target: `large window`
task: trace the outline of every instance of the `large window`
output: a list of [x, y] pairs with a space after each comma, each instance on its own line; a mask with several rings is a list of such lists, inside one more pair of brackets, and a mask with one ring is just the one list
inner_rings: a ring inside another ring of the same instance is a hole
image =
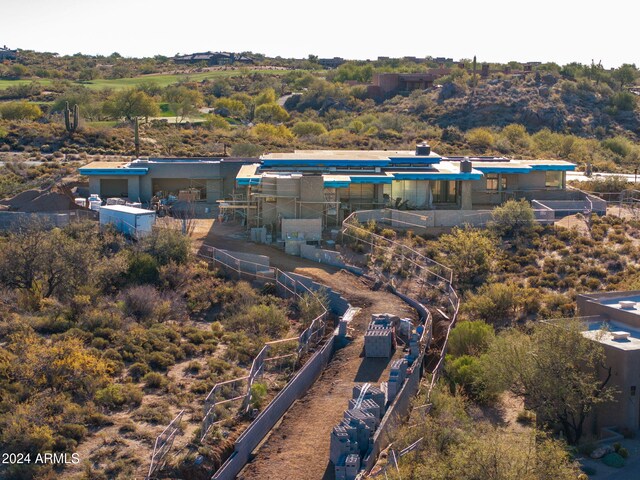
[[457, 181], [434, 181], [431, 185], [433, 199], [433, 203], [437, 204], [440, 203], [456, 203], [457, 199]]
[[428, 207], [428, 181], [420, 180], [395, 180], [390, 184], [385, 184], [383, 190], [385, 200], [393, 207], [405, 201], [408, 208], [424, 208]]
[[493, 191], [498, 191], [500, 186], [501, 186], [500, 190], [505, 190], [507, 187], [507, 180], [504, 176], [497, 174], [486, 174], [486, 189]]
[[548, 188], [562, 188], [563, 184], [563, 171], [545, 171], [545, 186]]
[[374, 184], [352, 184], [347, 188], [340, 188], [340, 202], [347, 202], [353, 204], [371, 204], [374, 200]]

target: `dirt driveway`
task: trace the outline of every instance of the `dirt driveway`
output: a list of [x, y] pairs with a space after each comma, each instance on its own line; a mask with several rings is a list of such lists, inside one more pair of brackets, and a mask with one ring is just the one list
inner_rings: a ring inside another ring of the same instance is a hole
[[367, 281], [347, 272], [289, 255], [273, 247], [250, 243], [242, 240], [242, 232], [232, 225], [222, 224], [194, 235], [198, 240], [219, 248], [268, 255], [272, 266], [308, 276], [341, 293], [353, 306], [362, 308], [351, 323], [353, 339], [351, 343], [337, 352], [321, 376], [307, 393], [293, 405], [257, 451], [254, 460], [248, 464], [237, 478], [247, 480], [313, 480], [334, 478], [333, 468], [329, 461], [330, 434], [332, 427], [340, 421], [351, 397], [354, 383], [369, 382], [377, 385], [388, 377], [389, 361], [362, 358], [364, 340], [363, 335], [372, 314], [389, 312], [404, 317], [417, 318], [417, 313], [397, 297], [387, 291], [372, 291]]

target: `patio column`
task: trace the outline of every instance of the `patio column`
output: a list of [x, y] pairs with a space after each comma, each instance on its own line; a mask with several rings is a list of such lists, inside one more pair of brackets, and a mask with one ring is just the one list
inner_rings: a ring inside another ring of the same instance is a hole
[[470, 180], [463, 180], [460, 182], [461, 186], [461, 210], [472, 210], [472, 185]]

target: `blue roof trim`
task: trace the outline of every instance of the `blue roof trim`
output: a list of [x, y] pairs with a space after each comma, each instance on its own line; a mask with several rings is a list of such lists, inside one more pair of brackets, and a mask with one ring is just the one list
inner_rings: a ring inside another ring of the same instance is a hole
[[574, 171], [576, 167], [574, 164], [549, 164], [547, 165], [531, 165], [532, 169], [536, 171]]
[[334, 180], [325, 180], [324, 183], [324, 187], [327, 188], [348, 188], [351, 182]]
[[480, 173], [451, 173], [429, 172], [430, 173], [410, 172], [405, 173], [399, 172], [393, 172], [393, 175], [396, 180], [479, 180], [484, 176]]
[[254, 177], [250, 178], [237, 178], [237, 184], [240, 186], [244, 186], [259, 185], [261, 181], [261, 177]]
[[99, 168], [95, 169], [91, 168], [80, 168], [79, 171], [80, 174], [88, 176], [111, 176], [115, 175], [122, 176], [135, 176], [146, 175], [148, 172], [148, 168], [111, 168], [107, 169], [103, 168]]
[[484, 166], [476, 164], [472, 167], [485, 173], [503, 173], [510, 174], [519, 173], [526, 174], [530, 172], [532, 168], [528, 166], [516, 166], [512, 167], [506, 166], [495, 167], [489, 166]]
[[383, 175], [350, 175], [351, 183], [358, 184], [391, 184], [394, 177]]
[[392, 165], [414, 164], [417, 165], [428, 165], [440, 163], [442, 159], [441, 157], [420, 157], [413, 156], [409, 157], [389, 157]]
[[338, 159], [333, 160], [327, 159], [323, 160], [303, 159], [266, 159], [261, 161], [264, 167], [286, 166], [291, 167], [297, 166], [304, 167], [314, 166], [312, 167], [326, 167], [339, 166], [343, 167], [354, 166], [367, 166], [382, 167], [390, 165], [390, 160], [383, 159], [381, 160], [360, 160]]

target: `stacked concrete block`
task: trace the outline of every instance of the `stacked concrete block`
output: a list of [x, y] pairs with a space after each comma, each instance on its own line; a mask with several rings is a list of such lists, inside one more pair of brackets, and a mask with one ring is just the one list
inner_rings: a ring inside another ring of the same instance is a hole
[[412, 333], [413, 329], [413, 324], [411, 319], [406, 318], [400, 320], [398, 328], [398, 332], [400, 337], [407, 343], [408, 343]]
[[357, 476], [360, 469], [360, 456], [352, 454], [346, 457], [345, 462], [345, 470], [346, 476], [345, 480], [354, 480]]
[[408, 362], [405, 358], [396, 360], [392, 363], [388, 381], [387, 384], [387, 393], [388, 401], [393, 401], [395, 397], [402, 387], [403, 383], [406, 378], [406, 374], [408, 366]]
[[419, 355], [420, 349], [420, 345], [419, 343], [420, 339], [420, 335], [417, 333], [413, 333], [410, 340], [409, 347], [409, 355], [414, 359], [418, 357]]
[[391, 328], [373, 328], [366, 331], [364, 340], [365, 346], [365, 356], [368, 358], [388, 358], [392, 356], [393, 350], [393, 333]]
[[[381, 418], [382, 418], [380, 406], [374, 401], [370, 399], [366, 399], [361, 402], [360, 410], [372, 414], [377, 420], [376, 429], [378, 425]], [[349, 410], [354, 409], [356, 404], [357, 399], [350, 399], [349, 402]]]
[[[370, 386], [364, 396], [364, 400], [371, 400], [377, 404], [380, 409], [380, 417], [381, 419], [384, 415], [386, 403], [386, 395], [381, 389], [376, 387]], [[358, 399], [360, 395], [363, 385], [354, 385], [352, 393], [352, 399]]]
[[330, 460], [336, 465], [338, 465], [340, 458], [344, 458], [347, 454], [358, 452], [359, 449], [356, 437], [357, 437], [357, 432], [351, 426], [347, 431], [347, 426], [342, 423], [335, 426], [332, 430], [330, 442]]
[[379, 423], [379, 418], [375, 417], [372, 413], [368, 412], [361, 408], [356, 408], [352, 409], [349, 409], [344, 412], [344, 420], [348, 421], [352, 418], [362, 421], [373, 433], [377, 427]]

